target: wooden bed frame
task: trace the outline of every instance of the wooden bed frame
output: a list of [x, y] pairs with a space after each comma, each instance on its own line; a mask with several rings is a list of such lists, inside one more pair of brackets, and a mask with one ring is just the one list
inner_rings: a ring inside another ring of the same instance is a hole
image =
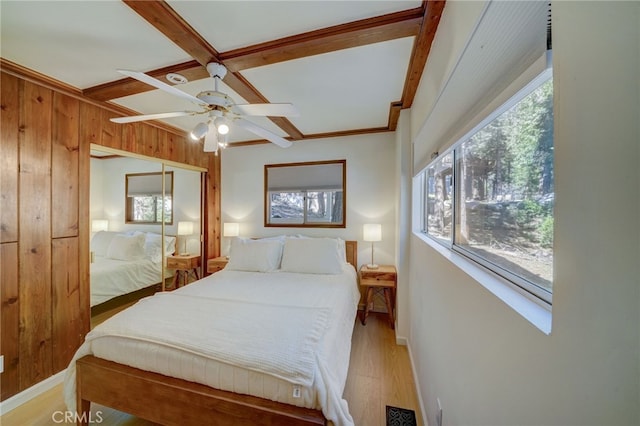
[[[76, 376], [77, 425], [86, 425], [90, 415], [90, 403], [94, 402], [155, 422], [167, 425], [176, 425], [205, 424], [215, 426], [257, 425], [326, 425], [327, 421], [321, 411], [298, 407], [261, 398], [219, 390], [203, 385], [142, 370], [89, 355], [76, 361]], [[357, 241], [346, 241], [346, 251], [347, 261], [357, 269]]]

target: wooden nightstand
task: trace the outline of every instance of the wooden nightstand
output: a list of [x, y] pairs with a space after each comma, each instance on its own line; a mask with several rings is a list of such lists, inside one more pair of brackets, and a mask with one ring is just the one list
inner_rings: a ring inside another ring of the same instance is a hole
[[188, 284], [189, 275], [193, 274], [196, 280], [199, 279], [198, 269], [200, 265], [200, 255], [194, 255], [182, 256], [176, 255], [167, 257], [167, 268], [176, 270], [173, 281], [173, 287], [174, 289], [179, 287], [182, 280], [182, 286]]
[[227, 264], [229, 260], [226, 256], [222, 256], [220, 257], [209, 259], [207, 261], [207, 273], [211, 274], [215, 273], [224, 269]]
[[395, 266], [391, 265], [381, 265], [376, 269], [370, 269], [364, 264], [360, 269], [359, 275], [360, 279], [360, 285], [366, 288], [365, 309], [362, 321], [362, 324], [365, 325], [369, 312], [369, 310], [373, 302], [373, 297], [374, 289], [379, 288], [383, 289], [390, 325], [393, 330], [395, 322], [393, 309], [395, 305], [395, 295], [397, 280], [397, 272]]

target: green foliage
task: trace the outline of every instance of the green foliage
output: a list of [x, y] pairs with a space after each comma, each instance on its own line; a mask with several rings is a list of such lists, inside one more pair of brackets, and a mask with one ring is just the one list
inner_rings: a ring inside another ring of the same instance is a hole
[[553, 216], [546, 216], [538, 228], [538, 232], [540, 236], [540, 245], [545, 248], [551, 248], [553, 245], [553, 241], [554, 235], [553, 231], [554, 227], [554, 220]]
[[549, 80], [513, 107], [499, 116], [461, 145], [461, 154], [464, 159], [465, 198], [483, 201], [497, 201], [507, 195], [513, 200], [539, 197], [553, 192], [553, 82]]
[[519, 227], [525, 227], [535, 221], [540, 216], [543, 214], [543, 209], [541, 205], [535, 201], [530, 199], [527, 199], [517, 204], [517, 207], [515, 220]]

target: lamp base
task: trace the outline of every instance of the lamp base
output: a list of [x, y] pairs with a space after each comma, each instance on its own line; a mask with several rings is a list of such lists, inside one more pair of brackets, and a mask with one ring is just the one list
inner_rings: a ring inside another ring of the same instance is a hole
[[368, 264], [365, 266], [369, 269], [378, 269], [379, 267], [379, 265], [377, 264]]
[[179, 256], [188, 256], [191, 254], [187, 252], [184, 253], [179, 253]]

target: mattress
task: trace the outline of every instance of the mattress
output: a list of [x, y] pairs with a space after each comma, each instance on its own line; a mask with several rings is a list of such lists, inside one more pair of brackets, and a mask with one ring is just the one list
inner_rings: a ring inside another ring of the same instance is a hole
[[146, 257], [142, 259], [129, 261], [117, 260], [100, 256], [95, 256], [94, 261], [90, 267], [91, 306], [105, 302], [115, 297], [135, 291], [161, 282], [161, 263], [157, 263]]
[[[343, 274], [307, 274], [280, 272], [260, 273], [224, 270], [170, 293], [174, 298], [181, 295], [202, 300], [212, 298], [218, 303], [251, 304], [250, 312], [266, 312], [275, 307], [282, 309], [303, 309], [327, 312], [327, 322], [322, 327], [322, 333], [314, 353], [319, 362], [314, 367], [312, 383], [300, 383], [290, 377], [283, 377], [257, 368], [241, 366], [219, 357], [204, 356], [182, 347], [120, 336], [108, 335], [92, 338], [90, 333], [74, 359], [88, 354], [141, 369], [200, 383], [219, 389], [263, 398], [307, 408], [321, 409], [326, 417], [337, 425], [348, 425], [352, 423], [347, 404], [342, 397], [347, 376], [351, 344], [351, 338], [359, 297], [355, 270], [349, 265], [345, 265]], [[75, 376], [72, 362], [65, 381], [65, 398], [69, 406], [73, 407], [75, 395]], [[267, 336], [267, 339], [278, 340], [288, 331], [286, 323], [276, 336]], [[261, 329], [260, 321], [254, 321], [254, 327]]]

